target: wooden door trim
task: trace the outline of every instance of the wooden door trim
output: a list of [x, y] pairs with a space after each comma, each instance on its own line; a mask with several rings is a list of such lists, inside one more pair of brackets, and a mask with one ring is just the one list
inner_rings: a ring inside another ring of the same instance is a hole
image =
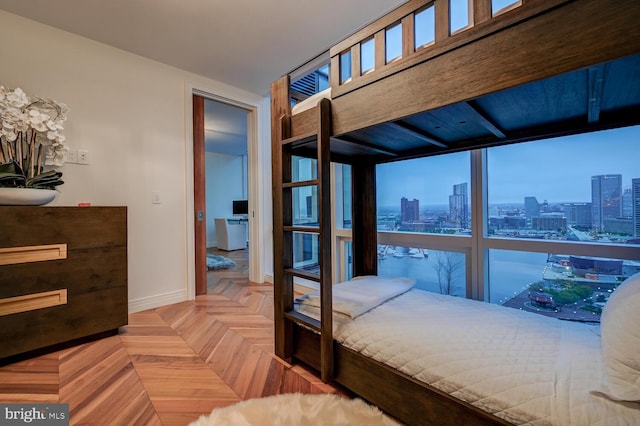
[[[206, 240], [206, 183], [204, 123], [204, 97], [193, 94], [193, 142], [194, 198], [194, 243], [195, 265], [195, 295], [207, 294]], [[202, 217], [198, 217], [201, 211]]]
[[263, 97], [239, 90], [186, 81], [184, 89], [185, 133], [185, 167], [186, 209], [185, 213], [186, 237], [185, 243], [186, 263], [185, 278], [186, 282], [185, 301], [196, 298], [195, 225], [196, 212], [193, 195], [195, 190], [193, 111], [193, 96], [198, 95], [204, 98], [219, 101], [247, 109], [250, 115], [248, 126], [249, 198], [254, 200], [250, 203], [252, 219], [249, 224], [250, 237], [249, 248], [251, 254], [249, 264], [250, 279], [259, 284], [266, 280], [264, 266], [266, 238], [264, 230], [269, 228], [270, 210], [266, 211], [265, 215], [261, 214], [265, 204], [269, 201], [266, 197], [270, 196], [270, 185], [266, 185], [260, 179], [270, 171], [270, 156], [261, 145], [263, 137], [268, 143], [270, 124], [268, 110], [268, 101]]

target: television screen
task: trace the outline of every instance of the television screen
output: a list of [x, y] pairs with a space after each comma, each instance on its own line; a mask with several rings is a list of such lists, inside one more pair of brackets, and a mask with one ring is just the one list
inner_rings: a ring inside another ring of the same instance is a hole
[[248, 215], [248, 200], [234, 200], [233, 202], [232, 211], [233, 215]]

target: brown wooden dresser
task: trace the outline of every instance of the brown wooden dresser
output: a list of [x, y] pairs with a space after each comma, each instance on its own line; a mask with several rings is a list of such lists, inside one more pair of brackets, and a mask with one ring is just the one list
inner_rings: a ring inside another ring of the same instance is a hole
[[0, 207], [0, 362], [10, 360], [17, 356], [53, 348], [62, 344], [105, 335], [127, 324], [128, 315], [127, 262], [127, 207]]

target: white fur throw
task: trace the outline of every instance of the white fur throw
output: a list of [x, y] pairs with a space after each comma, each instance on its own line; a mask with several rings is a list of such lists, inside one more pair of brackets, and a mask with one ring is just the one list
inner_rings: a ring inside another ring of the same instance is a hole
[[209, 416], [202, 416], [197, 420], [191, 423], [190, 426], [226, 425], [241, 426], [288, 426], [339, 425], [396, 426], [400, 424], [385, 415], [377, 408], [366, 403], [359, 399], [349, 399], [333, 394], [304, 394], [296, 393], [246, 400], [227, 407], [214, 409]]

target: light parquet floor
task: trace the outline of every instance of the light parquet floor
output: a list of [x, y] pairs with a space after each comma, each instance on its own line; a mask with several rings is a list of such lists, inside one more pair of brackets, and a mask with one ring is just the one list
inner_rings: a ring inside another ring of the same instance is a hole
[[248, 255], [246, 249], [229, 253], [210, 251], [233, 259], [237, 263], [233, 269], [208, 272], [208, 294], [189, 301], [132, 314], [127, 325], [117, 335], [27, 360], [0, 367], [0, 403], [68, 403], [70, 408], [70, 423], [76, 425], [185, 425], [213, 409], [251, 398], [293, 392], [316, 393], [340, 393], [338, 389], [323, 383], [313, 374], [299, 366], [292, 366], [273, 356], [273, 300], [272, 285], [248, 282]]

